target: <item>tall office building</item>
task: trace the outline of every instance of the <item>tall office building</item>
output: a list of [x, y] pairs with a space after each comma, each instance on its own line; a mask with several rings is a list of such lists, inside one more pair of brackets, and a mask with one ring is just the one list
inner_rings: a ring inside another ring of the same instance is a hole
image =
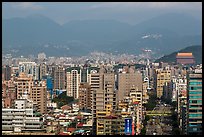
[[170, 82], [171, 78], [171, 71], [167, 69], [156, 69], [156, 85], [157, 97], [160, 98], [162, 97], [163, 93], [163, 87], [165, 82]]
[[73, 96], [76, 100], [79, 96], [79, 89], [81, 78], [81, 71], [80, 67], [69, 67], [71, 68], [67, 68], [66, 72], [67, 78], [67, 86], [66, 84], [67, 92], [67, 96]]
[[142, 78], [142, 74], [139, 72], [135, 70], [135, 68], [126, 66], [124, 67], [122, 72], [118, 74], [118, 101], [122, 101], [124, 98], [124, 97], [129, 95], [130, 88], [133, 86], [137, 86], [140, 91], [142, 91], [142, 84], [143, 86]]
[[192, 135], [202, 135], [202, 69], [199, 71], [195, 70], [194, 72], [189, 72], [189, 74], [187, 76], [187, 101], [188, 99], [187, 106], [187, 113], [188, 111], [187, 120], [187, 134]]
[[57, 66], [56, 68], [55, 66], [54, 73], [54, 80], [53, 78], [54, 82], [54, 90], [64, 90], [65, 88], [65, 69], [61, 66]]

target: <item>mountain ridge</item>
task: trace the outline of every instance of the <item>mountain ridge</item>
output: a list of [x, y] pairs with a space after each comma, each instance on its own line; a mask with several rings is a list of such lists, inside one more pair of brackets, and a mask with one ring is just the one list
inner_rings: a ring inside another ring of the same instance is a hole
[[[147, 19], [145, 22], [135, 25], [131, 25], [123, 22], [119, 22], [114, 20], [94, 20], [96, 21], [90, 20], [74, 21], [61, 25], [53, 21], [47, 17], [35, 15], [29, 17], [13, 19], [3, 19], [2, 30], [3, 44], [2, 49], [8, 53], [14, 49], [19, 51], [14, 54], [18, 55], [25, 54], [30, 54], [32, 53], [25, 52], [26, 47], [33, 48], [32, 54], [37, 54], [39, 52], [44, 52], [48, 55], [55, 56], [61, 56], [61, 54], [71, 56], [74, 54], [77, 55], [84, 55], [94, 50], [102, 51], [107, 52], [113, 52], [118, 51], [121, 53], [130, 53], [139, 54], [141, 48], [148, 48], [154, 50], [159, 54], [166, 54], [181, 48], [191, 45], [201, 44], [202, 40], [201, 33], [199, 25], [197, 26], [192, 25], [196, 33], [191, 34], [191, 30], [189, 26], [191, 22], [196, 22], [196, 20], [190, 21], [193, 18], [184, 18], [184, 22], [190, 22], [182, 24], [182, 22], [178, 22], [177, 26], [186, 26], [186, 32], [189, 32], [184, 34], [180, 34], [180, 31], [176, 31], [172, 28], [171, 24], [162, 24], [154, 23], [157, 25], [153, 25], [151, 20], [155, 22], [159, 22], [159, 20], [166, 20], [163, 18], [155, 17], [148, 22]], [[158, 39], [150, 38], [146, 39], [142, 39], [143, 36], [149, 34], [158, 34], [163, 36]], [[171, 15], [176, 17], [174, 19], [182, 18], [182, 15]], [[43, 47], [47, 44], [51, 46], [48, 49]], [[59, 51], [60, 52], [54, 52], [57, 46]], [[76, 50], [78, 48], [81, 50]]]

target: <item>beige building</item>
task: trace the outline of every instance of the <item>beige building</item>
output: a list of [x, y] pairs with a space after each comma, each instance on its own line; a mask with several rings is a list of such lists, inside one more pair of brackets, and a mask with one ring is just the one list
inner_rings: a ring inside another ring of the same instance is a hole
[[140, 133], [142, 128], [143, 112], [143, 106], [142, 95], [142, 91], [137, 88], [139, 87], [132, 86], [130, 90], [129, 97], [130, 95], [130, 99], [134, 108], [133, 115], [133, 122], [136, 132], [136, 134], [139, 134]]
[[47, 94], [46, 81], [39, 81], [41, 82], [34, 81], [33, 82], [32, 77], [28, 77], [25, 73], [21, 73], [20, 72], [19, 77], [16, 78], [17, 90], [17, 99], [30, 99], [36, 103], [37, 103], [38, 107], [38, 111], [42, 113], [47, 113]]
[[20, 73], [18, 77], [16, 78], [17, 92], [17, 99], [23, 99], [21, 98], [26, 99], [30, 99], [30, 96], [29, 96], [31, 93], [32, 87], [32, 83], [33, 81], [31, 75], [29, 78], [25, 73], [21, 72], [23, 73]]
[[83, 109], [88, 110], [86, 109], [90, 110], [91, 108], [91, 100], [92, 102], [91, 97], [91, 88], [89, 84], [87, 83], [81, 83], [79, 87], [79, 108], [83, 110]]
[[124, 97], [129, 95], [130, 88], [133, 86], [137, 86], [140, 91], [142, 91], [142, 75], [141, 73], [136, 71], [134, 67], [127, 68], [129, 67], [126, 66], [124, 67], [122, 72], [118, 74], [118, 100], [121, 101], [125, 98]]
[[149, 98], [147, 87], [148, 89], [148, 81], [143, 81], [143, 85], [141, 86], [143, 86], [142, 90], [143, 104], [149, 103], [148, 102]]
[[97, 111], [96, 118], [97, 116], [97, 125], [96, 134], [99, 135], [120, 135], [124, 134], [125, 128], [125, 118], [123, 118], [121, 114], [118, 113], [118, 114], [113, 113], [113, 109], [111, 104], [107, 104], [106, 106], [106, 110], [102, 111]]
[[[99, 111], [103, 111], [106, 109], [106, 105], [108, 104], [112, 105], [112, 108], [115, 109], [116, 107], [117, 100], [116, 99], [116, 93], [114, 88], [115, 86], [115, 76], [113, 72], [109, 71], [107, 73], [107, 70], [103, 67], [101, 67], [99, 71], [91, 71], [90, 76], [90, 81], [92, 96], [92, 109], [93, 119], [94, 123], [93, 126], [95, 125], [96, 127], [96, 113]], [[94, 132], [96, 131], [93, 128]]]
[[163, 94], [163, 87], [165, 82], [170, 82], [171, 80], [171, 71], [170, 70], [160, 69], [156, 69], [156, 85], [157, 97], [160, 98], [161, 98], [161, 97]]
[[34, 81], [32, 86], [32, 90], [30, 96], [32, 100], [36, 103], [37, 103], [38, 112], [39, 112], [43, 114], [47, 113], [47, 92], [46, 81], [44, 80], [42, 81]]

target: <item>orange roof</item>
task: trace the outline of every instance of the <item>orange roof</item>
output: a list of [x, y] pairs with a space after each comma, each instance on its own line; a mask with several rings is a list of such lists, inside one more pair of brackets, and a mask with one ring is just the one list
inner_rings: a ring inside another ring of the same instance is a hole
[[75, 128], [67, 128], [68, 133], [69, 132], [71, 132], [75, 131]]
[[177, 53], [177, 56], [193, 56], [193, 54], [191, 53]]

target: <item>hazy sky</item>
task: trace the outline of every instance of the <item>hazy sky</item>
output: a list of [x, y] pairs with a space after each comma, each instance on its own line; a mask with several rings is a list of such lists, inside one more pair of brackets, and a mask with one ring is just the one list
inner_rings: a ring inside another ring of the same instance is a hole
[[72, 20], [98, 19], [111, 19], [129, 23], [130, 24], [136, 24], [143, 21], [148, 19], [162, 14], [171, 12], [178, 13], [182, 13], [189, 14], [202, 21], [202, 2], [4, 2], [3, 4], [2, 15], [4, 19], [16, 17], [23, 17], [28, 16], [34, 14], [39, 14], [44, 15], [52, 19], [61, 24], [65, 23]]

